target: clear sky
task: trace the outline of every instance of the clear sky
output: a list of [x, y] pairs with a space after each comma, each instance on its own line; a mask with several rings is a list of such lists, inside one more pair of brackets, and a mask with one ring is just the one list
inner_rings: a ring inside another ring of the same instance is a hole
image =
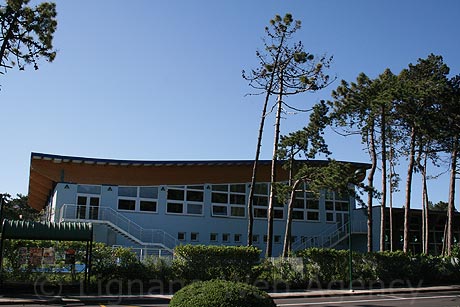
[[[28, 66], [25, 71], [11, 70], [0, 76], [0, 97], [1, 111], [0, 192], [27, 194], [31, 151], [56, 154], [119, 159], [176, 160], [253, 159], [261, 110], [262, 97], [246, 97], [251, 90], [241, 76], [242, 69], [250, 69], [257, 66], [256, 50], [261, 48], [264, 28], [275, 14], [292, 13], [294, 18], [302, 21], [302, 28], [295, 38], [303, 42], [308, 52], [319, 55], [327, 54], [335, 57], [329, 72], [339, 80], [321, 92], [290, 98], [289, 103], [302, 108], [310, 107], [321, 99], [328, 99], [341, 78], [352, 82], [361, 71], [374, 78], [388, 67], [395, 73], [431, 53], [442, 55], [454, 74], [460, 73], [460, 46], [458, 20], [460, 16], [460, 0], [388, 0], [382, 1], [282, 0], [137, 0], [133, 1], [107, 0], [57, 0], [58, 27], [54, 42], [58, 54], [53, 64], [42, 62], [38, 71]], [[358, 138], [347, 140], [328, 132], [327, 138], [335, 159], [365, 162], [370, 161]], [[282, 131], [287, 133], [306, 125], [306, 114], [292, 114], [284, 119]], [[432, 201], [446, 200], [448, 191], [446, 177], [430, 185]], [[271, 159], [273, 120], [270, 116], [262, 148], [262, 159]], [[414, 193], [414, 203], [421, 197]], [[414, 184], [417, 192], [419, 176]]]

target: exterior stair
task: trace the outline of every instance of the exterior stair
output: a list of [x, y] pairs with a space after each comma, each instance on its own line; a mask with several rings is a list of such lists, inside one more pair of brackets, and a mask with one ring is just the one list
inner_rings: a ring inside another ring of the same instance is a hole
[[94, 224], [103, 224], [117, 233], [130, 241], [136, 246], [137, 246], [146, 251], [142, 254], [147, 254], [147, 250], [158, 250], [160, 255], [172, 255], [174, 249], [179, 243], [179, 241], [171, 235], [160, 229], [146, 229], [135, 223], [123, 215], [111, 208], [105, 207], [89, 208], [92, 209], [97, 209], [97, 211], [90, 212], [90, 217], [80, 218], [77, 213], [78, 211], [78, 206], [74, 204], [65, 204], [60, 208], [59, 215], [59, 222], [67, 221], [90, 222]]
[[[339, 227], [335, 224], [318, 234], [310, 236], [300, 238], [292, 243], [292, 251], [296, 251], [301, 250], [308, 248], [314, 247], [321, 248], [333, 248], [345, 240], [349, 237], [349, 221]], [[367, 224], [359, 223], [351, 223], [351, 234], [358, 234], [367, 233]]]

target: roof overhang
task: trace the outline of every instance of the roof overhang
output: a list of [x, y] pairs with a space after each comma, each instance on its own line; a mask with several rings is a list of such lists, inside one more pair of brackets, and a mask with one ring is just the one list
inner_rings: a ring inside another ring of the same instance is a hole
[[[43, 209], [49, 200], [57, 183], [71, 183], [101, 185], [135, 185], [140, 186], [197, 184], [212, 183], [251, 182], [253, 160], [208, 160], [186, 161], [155, 161], [102, 159], [56, 155], [40, 153], [31, 153], [29, 184], [29, 206], [37, 210]], [[265, 182], [270, 181], [270, 174], [271, 160], [260, 160], [257, 180]], [[358, 169], [366, 170], [370, 168], [370, 164], [362, 163], [348, 162]], [[313, 165], [322, 165], [330, 162], [326, 160], [307, 160]], [[287, 178], [287, 172], [279, 167], [279, 179]]]

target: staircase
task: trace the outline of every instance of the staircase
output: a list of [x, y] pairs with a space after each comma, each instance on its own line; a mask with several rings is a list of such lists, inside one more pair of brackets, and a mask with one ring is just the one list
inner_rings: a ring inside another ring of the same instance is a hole
[[111, 208], [107, 207], [103, 207], [89, 208], [94, 211], [90, 211], [89, 218], [80, 218], [77, 213], [78, 211], [78, 206], [74, 204], [64, 204], [59, 211], [59, 222], [67, 221], [82, 222], [90, 222], [94, 224], [103, 224], [132, 242], [136, 245], [147, 250], [159, 250], [159, 254], [166, 255], [172, 255], [175, 246], [179, 245], [179, 241], [171, 235], [160, 229], [146, 229], [135, 223], [123, 215]]
[[[339, 227], [335, 224], [318, 234], [311, 236], [301, 238], [292, 243], [292, 251], [296, 251], [304, 249], [313, 247], [322, 248], [333, 248], [349, 237], [349, 222], [348, 222]], [[357, 223], [352, 223], [351, 232], [353, 234], [358, 234], [367, 233], [367, 225], [361, 221]]]

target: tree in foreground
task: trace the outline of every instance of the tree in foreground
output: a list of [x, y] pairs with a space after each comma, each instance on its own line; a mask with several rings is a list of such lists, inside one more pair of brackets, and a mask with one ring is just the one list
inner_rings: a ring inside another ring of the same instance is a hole
[[53, 36], [57, 26], [56, 15], [56, 7], [55, 3], [45, 2], [33, 7], [27, 6], [30, 0], [7, 0], [5, 5], [0, 5], [0, 73], [2, 74], [12, 67], [16, 66], [23, 71], [26, 65], [33, 65], [34, 69], [38, 70], [38, 62], [41, 57], [50, 62], [54, 60], [56, 53], [52, 46]]
[[276, 174], [277, 164], [277, 154], [280, 135], [281, 115], [288, 109], [301, 111], [289, 105], [284, 101], [284, 97], [306, 92], [316, 91], [328, 85], [330, 77], [323, 71], [330, 66], [331, 58], [321, 57], [317, 58], [304, 50], [304, 45], [300, 42], [292, 44], [290, 40], [295, 32], [300, 29], [301, 22], [293, 19], [292, 14], [287, 14], [282, 18], [278, 15], [270, 21], [271, 27], [266, 27], [267, 38], [264, 42], [265, 48], [265, 53], [257, 53], [261, 66], [251, 71], [249, 75], [242, 74], [249, 81], [251, 86], [265, 95], [264, 105], [258, 140], [250, 193], [248, 201], [248, 244], [252, 239], [252, 211], [253, 191], [256, 180], [257, 164], [261, 143], [264, 122], [268, 110], [267, 105], [272, 95], [277, 97], [272, 109], [275, 110], [275, 126], [271, 172], [270, 194], [267, 215], [268, 223], [266, 256], [270, 257], [272, 253], [274, 207], [276, 199], [275, 183], [277, 182]]

